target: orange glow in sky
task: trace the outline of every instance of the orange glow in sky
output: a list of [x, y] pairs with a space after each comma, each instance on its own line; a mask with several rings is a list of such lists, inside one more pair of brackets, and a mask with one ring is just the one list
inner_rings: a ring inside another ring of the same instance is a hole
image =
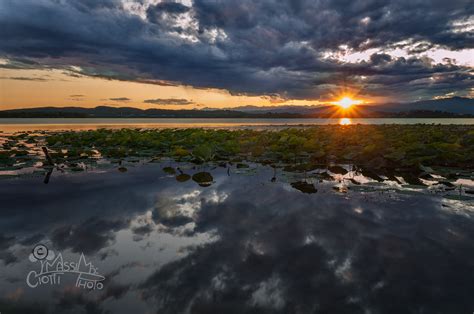
[[[55, 69], [10, 69], [0, 68], [0, 110], [54, 106], [52, 107], [64, 107], [69, 106], [89, 108], [99, 106], [123, 107], [175, 109], [231, 108], [250, 105], [257, 106], [314, 106], [331, 104], [338, 105], [340, 109], [345, 111], [358, 104], [373, 102], [373, 98], [364, 97], [363, 101], [358, 99], [358, 90], [353, 90], [346, 87], [335, 95], [332, 102], [319, 99], [289, 99], [270, 97], [262, 95], [231, 94], [228, 90], [209, 88], [195, 88], [183, 85], [160, 85], [138, 82], [111, 80], [81, 75], [71, 76], [67, 71]], [[150, 101], [158, 99], [171, 100], [169, 104]], [[172, 100], [180, 100], [173, 103]]]
[[[84, 76], [73, 77], [60, 70], [24, 70], [0, 69], [0, 110], [51, 106], [58, 107], [72, 106], [77, 107], [90, 107], [103, 106], [149, 108], [178, 109], [226, 108], [249, 105], [262, 106], [291, 105], [306, 106], [324, 104], [320, 101], [309, 99], [287, 100], [275, 101], [271, 98], [257, 95], [233, 95], [226, 90], [209, 88], [207, 89], [181, 85], [164, 86], [134, 82], [111, 80]], [[158, 99], [186, 99], [190, 104], [180, 105], [162, 105], [146, 102], [147, 99]]]

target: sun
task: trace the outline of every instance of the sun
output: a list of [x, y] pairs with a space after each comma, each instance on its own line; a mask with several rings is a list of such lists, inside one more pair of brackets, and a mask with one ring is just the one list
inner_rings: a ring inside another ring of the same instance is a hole
[[359, 100], [355, 100], [347, 96], [346, 96], [337, 101], [333, 103], [345, 109], [347, 109], [355, 105], [362, 103], [363, 102]]
[[351, 98], [347, 97], [346, 97], [342, 98], [342, 99], [338, 101], [338, 105], [346, 109], [352, 106], [354, 102]]

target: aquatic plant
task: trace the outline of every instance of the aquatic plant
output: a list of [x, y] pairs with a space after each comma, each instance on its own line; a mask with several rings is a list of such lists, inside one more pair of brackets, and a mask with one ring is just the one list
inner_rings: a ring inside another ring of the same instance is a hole
[[[351, 165], [356, 172], [380, 183], [386, 179], [402, 184], [417, 186], [427, 184], [422, 180], [433, 180], [431, 173], [441, 175], [448, 181], [454, 181], [458, 178], [472, 178], [474, 166], [474, 126], [466, 125], [322, 125], [318, 126], [261, 131], [249, 129], [233, 130], [199, 129], [103, 129], [84, 131], [22, 133], [3, 137], [3, 148], [0, 152], [0, 170], [16, 170], [25, 167], [43, 168], [47, 172], [51, 166], [60, 167], [62, 171], [82, 171], [104, 159], [107, 164], [118, 164], [120, 172], [128, 170], [122, 163], [151, 162], [174, 160], [198, 165], [208, 163], [224, 167], [235, 167], [240, 172], [250, 171], [249, 163], [259, 163], [282, 169], [286, 172], [305, 174], [317, 170], [314, 176], [317, 180], [332, 180], [334, 175], [343, 177], [350, 169], [343, 165]], [[182, 170], [164, 166], [163, 171], [181, 183], [191, 179]], [[213, 183], [211, 178], [202, 179], [193, 176], [193, 180], [204, 186]], [[50, 160], [44, 155], [43, 146], [47, 149]], [[310, 187], [297, 184], [295, 189]], [[357, 185], [357, 179], [350, 182]]]
[[372, 168], [415, 167], [420, 165], [435, 166], [474, 167], [474, 126], [463, 125], [356, 125], [348, 126], [327, 125], [305, 128], [290, 128], [276, 131], [233, 130], [181, 129], [149, 130], [140, 129], [101, 130], [57, 133], [45, 136], [48, 147], [69, 149], [68, 157], [86, 156], [89, 149], [96, 149], [105, 156], [116, 158], [141, 155], [180, 158], [178, 159], [201, 161], [242, 159], [256, 161], [284, 162], [295, 164], [325, 164], [329, 162], [348, 162]]

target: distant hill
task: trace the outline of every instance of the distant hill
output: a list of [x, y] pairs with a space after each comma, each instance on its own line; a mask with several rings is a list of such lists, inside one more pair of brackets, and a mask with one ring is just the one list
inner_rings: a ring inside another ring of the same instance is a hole
[[474, 115], [474, 98], [452, 97], [454, 98], [441, 99], [433, 100], [421, 101], [410, 103], [403, 103], [383, 104], [379, 106], [378, 110], [383, 111], [399, 112], [403, 111], [422, 110], [441, 111], [460, 114], [469, 114]]
[[67, 118], [257, 118], [261, 117], [270, 118], [291, 118], [300, 117], [299, 115], [291, 113], [271, 114], [248, 113], [244, 112], [229, 110], [180, 110], [158, 109], [142, 109], [130, 107], [116, 107], [101, 106], [93, 108], [73, 107], [45, 107], [37, 108], [17, 109], [0, 111], [0, 118], [54, 118], [58, 117]]
[[[456, 97], [452, 98], [422, 101], [407, 103], [389, 103], [357, 106], [361, 110], [365, 110], [373, 112], [397, 112], [422, 111], [439, 111], [449, 113], [474, 115], [474, 99], [470, 98]], [[283, 106], [252, 106], [252, 105], [230, 108], [228, 109], [245, 112], [258, 113], [265, 113], [269, 112], [276, 113], [295, 113], [307, 115], [318, 114], [328, 111], [335, 106], [328, 104], [324, 104], [322, 105], [298, 106], [285, 105]]]
[[73, 107], [48, 107], [8, 110], [0, 111], [0, 118], [338, 118], [343, 117], [358, 118], [394, 118], [401, 117], [406, 118], [415, 117], [419, 118], [460, 117], [474, 117], [474, 99], [468, 98], [454, 97], [456, 98], [425, 101], [410, 103], [396, 103], [373, 105], [356, 105], [353, 110], [343, 112], [340, 107], [333, 105], [303, 106], [274, 106], [268, 107], [246, 106], [229, 109], [210, 109], [198, 110], [142, 109], [130, 107], [115, 107], [101, 106], [93, 108]]
[[[303, 106], [293, 105], [259, 106], [248, 105], [244, 106], [240, 106], [227, 109], [231, 110], [252, 113], [269, 113], [267, 112], [276, 113], [289, 113], [306, 114], [310, 114], [320, 112], [334, 106], [332, 105], [315, 105]], [[210, 108], [205, 108], [202, 110], [214, 110], [216, 109]]]

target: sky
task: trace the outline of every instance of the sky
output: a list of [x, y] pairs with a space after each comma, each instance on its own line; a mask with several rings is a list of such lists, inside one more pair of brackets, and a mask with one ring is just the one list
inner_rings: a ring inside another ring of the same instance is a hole
[[245, 0], [20, 0], [0, 0], [0, 109], [52, 106], [129, 106], [143, 108], [226, 108], [251, 105], [315, 105], [333, 101], [348, 96], [368, 103], [399, 102], [444, 98], [455, 96], [474, 97], [474, 2], [470, 0]]

